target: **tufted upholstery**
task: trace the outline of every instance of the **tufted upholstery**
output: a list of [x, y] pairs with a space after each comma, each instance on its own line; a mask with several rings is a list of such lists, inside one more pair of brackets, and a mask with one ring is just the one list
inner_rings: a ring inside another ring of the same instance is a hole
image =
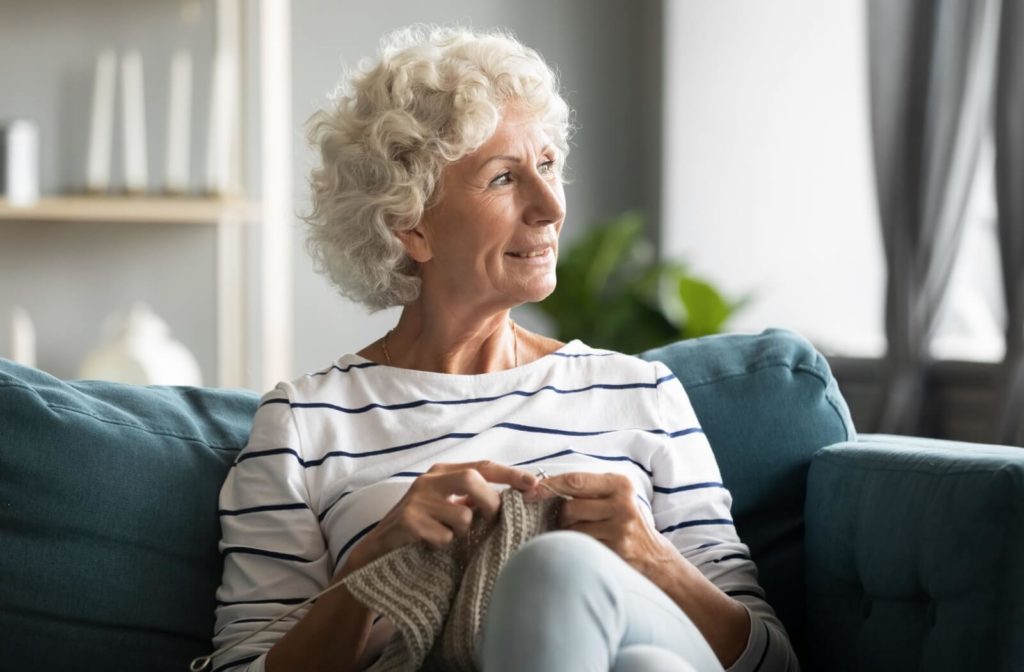
[[854, 443], [845, 442], [822, 450], [812, 463], [807, 495], [806, 534], [809, 661], [816, 670], [1024, 670], [1024, 449], [900, 437], [867, 436]]

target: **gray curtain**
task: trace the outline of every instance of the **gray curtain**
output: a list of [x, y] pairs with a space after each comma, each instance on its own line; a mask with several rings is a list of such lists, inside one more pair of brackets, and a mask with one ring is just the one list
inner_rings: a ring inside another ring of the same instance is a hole
[[1024, 445], [1024, 355], [1024, 3], [1020, 0], [1006, 0], [1002, 9], [996, 101], [995, 135], [996, 139], [996, 191], [999, 215], [999, 234], [1007, 313], [1004, 401], [997, 442]]
[[887, 267], [886, 325], [889, 376], [884, 407], [875, 431], [912, 434], [918, 431], [929, 357], [928, 348], [961, 239], [964, 212], [982, 140], [990, 116], [998, 27], [999, 0], [868, 0], [868, 16], [871, 113], [879, 209]]

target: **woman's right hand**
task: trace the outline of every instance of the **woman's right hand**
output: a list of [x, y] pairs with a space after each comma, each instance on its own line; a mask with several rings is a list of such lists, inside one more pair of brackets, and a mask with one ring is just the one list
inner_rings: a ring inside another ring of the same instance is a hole
[[537, 483], [537, 477], [523, 470], [487, 461], [469, 463], [436, 464], [415, 480], [402, 498], [352, 551], [345, 565], [346, 574], [365, 565], [395, 549], [421, 540], [434, 549], [444, 549], [456, 538], [468, 534], [475, 512], [489, 520], [493, 520], [500, 509], [500, 493], [491, 487], [492, 483], [506, 484], [521, 491], [526, 491]]

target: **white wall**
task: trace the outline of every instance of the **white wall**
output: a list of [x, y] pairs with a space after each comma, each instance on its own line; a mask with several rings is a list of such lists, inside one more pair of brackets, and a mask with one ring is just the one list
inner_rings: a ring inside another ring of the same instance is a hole
[[869, 128], [864, 0], [776, 0], [768, 4], [746, 0], [668, 0], [665, 10], [665, 98], [662, 205], [664, 253], [679, 257], [734, 296], [751, 293], [754, 301], [728, 325], [734, 330], [747, 331], [776, 326], [798, 330], [824, 350], [853, 355], [877, 355], [884, 352], [884, 259], [877, 216]]

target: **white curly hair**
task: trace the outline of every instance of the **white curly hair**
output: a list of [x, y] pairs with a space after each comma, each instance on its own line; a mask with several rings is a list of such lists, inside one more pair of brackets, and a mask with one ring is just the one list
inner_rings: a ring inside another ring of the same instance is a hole
[[307, 123], [307, 139], [320, 153], [320, 164], [310, 174], [312, 209], [304, 219], [308, 226], [307, 247], [317, 271], [325, 274], [341, 294], [366, 306], [370, 312], [415, 301], [421, 291], [416, 265], [393, 232], [414, 228], [426, 210], [439, 201], [442, 169], [481, 146], [495, 131], [505, 107], [511, 104], [536, 114], [559, 152], [558, 169], [565, 166], [572, 129], [569, 109], [559, 90], [556, 74], [537, 53], [503, 31], [479, 32], [459, 27], [412, 26], [383, 37], [378, 61], [364, 61], [332, 98], [330, 106], [313, 114]]

